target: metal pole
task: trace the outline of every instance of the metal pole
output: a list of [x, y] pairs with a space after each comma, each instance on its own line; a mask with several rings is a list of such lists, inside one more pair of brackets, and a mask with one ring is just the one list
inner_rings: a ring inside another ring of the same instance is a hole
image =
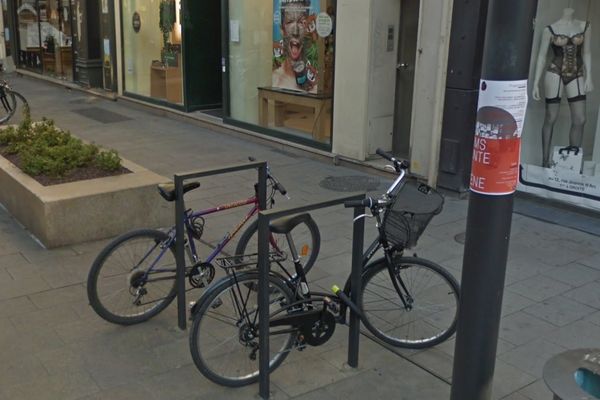
[[538, 0], [490, 0], [488, 12], [478, 111], [478, 122], [484, 124], [491, 123], [497, 130], [496, 134], [486, 131], [485, 126], [476, 131], [474, 147], [470, 197], [462, 277], [462, 288], [452, 381], [451, 400], [486, 400], [491, 398], [496, 353], [513, 206], [513, 199], [518, 177], [518, 166], [520, 147], [520, 129], [527, 103], [526, 94], [535, 14]]
[[[359, 294], [361, 290], [361, 277], [363, 268], [363, 264], [362, 260], [363, 256], [364, 232], [364, 218], [360, 218], [353, 223], [352, 255], [351, 284], [351, 291], [350, 295], [351, 301], [360, 308], [359, 299]], [[360, 330], [360, 317], [350, 309], [349, 334], [348, 359], [348, 365], [354, 368], [358, 367]], [[364, 213], [364, 207], [356, 207], [354, 210], [354, 219]]]
[[269, 317], [268, 276], [269, 272], [268, 257], [268, 245], [269, 221], [268, 217], [260, 213], [258, 220], [258, 268], [259, 274], [258, 297], [259, 325], [259, 394], [262, 399], [268, 399], [270, 390], [269, 373]]
[[176, 175], [174, 178], [175, 183], [176, 199], [175, 210], [176, 232], [176, 285], [178, 316], [178, 325], [181, 330], [186, 330], [186, 310], [185, 287], [185, 267], [184, 244], [184, 223], [183, 219], [184, 211], [183, 186], [183, 179]]
[[[268, 278], [270, 265], [268, 261], [269, 245], [269, 217], [262, 214], [261, 211], [258, 218], [258, 270], [259, 274], [258, 297], [259, 325], [259, 396], [263, 399], [268, 399], [270, 392], [269, 367], [269, 292]], [[259, 210], [266, 210], [266, 196], [267, 174], [266, 163], [258, 168], [258, 186]]]

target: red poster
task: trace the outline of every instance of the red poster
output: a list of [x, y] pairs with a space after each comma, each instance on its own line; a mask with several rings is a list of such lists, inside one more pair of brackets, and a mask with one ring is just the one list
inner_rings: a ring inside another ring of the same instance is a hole
[[521, 134], [527, 103], [527, 81], [482, 81], [481, 84], [473, 151], [470, 186], [472, 191], [483, 194], [496, 195], [502, 195], [514, 193], [518, 182]]

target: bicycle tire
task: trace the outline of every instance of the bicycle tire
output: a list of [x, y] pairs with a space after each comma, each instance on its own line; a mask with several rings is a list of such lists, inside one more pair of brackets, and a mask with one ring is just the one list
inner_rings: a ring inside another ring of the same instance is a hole
[[[453, 276], [441, 266], [430, 261], [416, 257], [397, 257], [393, 259], [395, 273], [399, 275], [413, 298], [412, 309], [407, 310], [399, 298], [392, 282], [385, 257], [368, 265], [363, 273], [363, 285], [360, 296], [361, 309], [364, 315], [363, 322], [366, 328], [375, 336], [387, 344], [398, 347], [418, 349], [434, 346], [444, 341], [454, 334], [457, 323], [460, 291], [459, 284]], [[429, 304], [425, 297], [430, 295], [431, 301], [439, 299], [441, 304]], [[424, 272], [424, 277], [418, 278], [415, 274]], [[420, 326], [426, 334], [416, 332]], [[413, 287], [414, 283], [421, 286]]]
[[[243, 299], [245, 298], [244, 309], [249, 306], [256, 312], [258, 272], [251, 271], [238, 274], [234, 277], [225, 277], [205, 292], [196, 305], [189, 337], [190, 351], [195, 365], [204, 376], [217, 384], [229, 387], [239, 387], [254, 383], [259, 379], [258, 335], [257, 331], [258, 317], [253, 313], [251, 318], [255, 318], [252, 324], [245, 323], [239, 316], [239, 306], [235, 300], [235, 293]], [[274, 370], [282, 363], [289, 353], [294, 338], [292, 333], [270, 335], [269, 350], [273, 356], [269, 358], [270, 371]], [[271, 305], [278, 309], [293, 302], [294, 297], [284, 280], [272, 273], [269, 277], [269, 291]], [[234, 370], [232, 374], [216, 370], [215, 364], [220, 361], [225, 363], [225, 368]], [[240, 350], [240, 354], [224, 350], [224, 346], [228, 343]], [[228, 309], [232, 309], [233, 317], [224, 316]], [[252, 337], [247, 334], [253, 330], [257, 332]], [[247, 364], [250, 368], [247, 372], [242, 370]], [[222, 349], [224, 354], [218, 354]]]
[[[17, 107], [16, 96], [24, 100], [24, 97], [18, 93], [11, 90], [12, 89], [3, 88], [5, 97], [0, 97], [0, 124], [3, 124], [7, 122], [12, 118], [15, 113]], [[3, 113], [6, 112], [6, 114]]]
[[[311, 217], [307, 222], [304, 222], [294, 227], [291, 232], [294, 238], [294, 242], [302, 262], [304, 257], [307, 263], [302, 263], [305, 274], [309, 272], [317, 259], [320, 249], [320, 233], [317, 225]], [[236, 247], [235, 254], [236, 256], [253, 253], [257, 253], [258, 249], [257, 237], [258, 225], [258, 220], [255, 220], [242, 234]], [[285, 235], [271, 233], [275, 239], [279, 248], [285, 252], [289, 252], [287, 249], [287, 243]], [[307, 258], [303, 253], [303, 249], [308, 249], [310, 253]], [[297, 232], [297, 237], [294, 237], [294, 232]], [[300, 237], [300, 240], [296, 240]]]
[[[146, 254], [148, 262], [153, 262], [160, 253], [160, 248], [159, 244], [168, 238], [167, 234], [161, 231], [148, 229], [140, 229], [128, 232], [111, 241], [99, 254], [94, 261], [90, 270], [87, 281], [87, 291], [89, 303], [98, 315], [109, 322], [122, 325], [130, 325], [144, 322], [158, 314], [168, 306], [176, 296], [175, 277], [175, 252], [173, 246], [162, 255], [159, 266], [167, 265], [173, 272], [156, 273], [162, 280], [145, 282], [141, 286], [148, 292], [139, 299], [148, 302], [137, 305], [130, 302], [136, 298], [131, 289], [138, 289], [140, 280], [146, 270], [142, 267], [136, 266]], [[124, 301], [117, 299], [116, 306], [131, 304], [133, 310], [132, 314], [120, 313], [108, 304], [111, 298], [128, 288]], [[105, 296], [104, 285], [113, 286], [117, 289], [116, 293]], [[125, 253], [126, 246], [133, 245], [140, 240], [145, 242], [134, 248]], [[117, 265], [116, 272], [110, 269], [114, 263], [118, 264], [120, 255], [122, 255], [122, 265]], [[141, 250], [141, 256], [133, 253], [137, 249]], [[150, 283], [157, 284], [149, 288]], [[151, 306], [147, 308], [142, 306], [147, 304]], [[155, 294], [160, 296], [154, 299]]]

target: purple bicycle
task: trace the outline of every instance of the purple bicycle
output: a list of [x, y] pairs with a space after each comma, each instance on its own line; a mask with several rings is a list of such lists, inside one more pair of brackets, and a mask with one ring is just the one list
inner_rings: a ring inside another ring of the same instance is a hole
[[[129, 325], [144, 322], [164, 310], [176, 296], [175, 279], [176, 264], [175, 257], [175, 226], [166, 231], [147, 229], [133, 230], [118, 237], [108, 244], [97, 256], [88, 275], [87, 292], [90, 305], [99, 316], [110, 322], [123, 325]], [[258, 220], [251, 223], [241, 236], [233, 256], [219, 257], [225, 247], [250, 219], [258, 213], [259, 206], [256, 185], [253, 197], [198, 211], [187, 209], [183, 214], [186, 238], [185, 246], [187, 258], [186, 275], [188, 282], [188, 290], [207, 287], [215, 277], [215, 263], [243, 268], [255, 266], [257, 261], [257, 238]], [[231, 231], [226, 233], [207, 258], [203, 260], [198, 255], [197, 246], [204, 232], [205, 216], [243, 206], [251, 206], [249, 212]], [[316, 260], [320, 247], [320, 234], [316, 223], [310, 218], [295, 227], [291, 233], [294, 243], [300, 243], [298, 254], [303, 260], [304, 271], [308, 272]], [[273, 262], [280, 264], [288, 260], [288, 237], [271, 232], [270, 241], [270, 257]], [[275, 192], [286, 195], [286, 189], [271, 173], [268, 167], [268, 204], [273, 207]], [[170, 183], [158, 185], [159, 194], [168, 202], [175, 201], [175, 186]], [[184, 185], [183, 192], [188, 192], [200, 187], [200, 182], [191, 182]]]

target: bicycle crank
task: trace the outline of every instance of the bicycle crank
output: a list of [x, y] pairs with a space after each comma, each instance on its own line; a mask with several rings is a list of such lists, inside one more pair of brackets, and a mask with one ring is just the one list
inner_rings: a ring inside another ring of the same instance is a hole
[[325, 309], [314, 309], [312, 310], [296, 312], [280, 317], [272, 318], [269, 322], [269, 327], [284, 326], [291, 326], [298, 330], [299, 334], [299, 342], [308, 344], [312, 346], [318, 346], [327, 342], [331, 337], [335, 330], [336, 322], [335, 317], [332, 313]]
[[188, 279], [191, 286], [195, 288], [202, 288], [206, 287], [211, 283], [215, 276], [215, 268], [212, 264], [208, 263], [200, 263], [193, 266], [188, 276]]

